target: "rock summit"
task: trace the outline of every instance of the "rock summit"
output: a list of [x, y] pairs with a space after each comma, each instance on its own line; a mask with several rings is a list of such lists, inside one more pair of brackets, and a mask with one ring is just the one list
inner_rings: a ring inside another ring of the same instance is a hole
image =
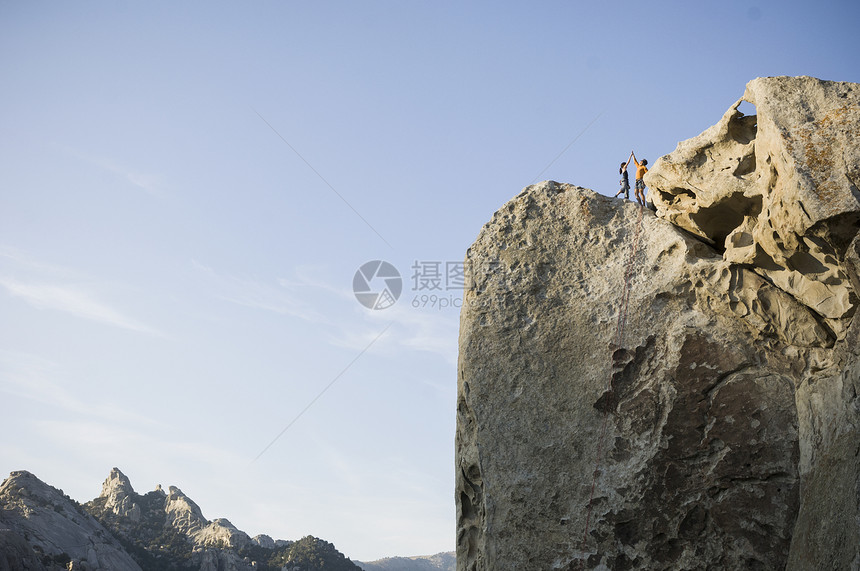
[[[577, 186], [548, 182], [528, 187], [493, 215], [465, 256], [472, 273], [461, 312], [456, 448], [457, 568], [463, 571], [518, 569], [860, 569], [860, 322], [855, 318], [860, 288], [860, 149], [854, 140], [860, 129], [860, 85], [799, 77], [757, 78], [715, 125], [657, 161], [645, 179], [657, 213]], [[755, 116], [738, 111], [742, 100], [755, 105]]]

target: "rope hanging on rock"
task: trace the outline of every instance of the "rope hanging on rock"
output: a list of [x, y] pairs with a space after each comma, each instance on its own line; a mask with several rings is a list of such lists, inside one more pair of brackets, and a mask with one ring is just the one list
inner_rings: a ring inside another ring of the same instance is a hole
[[[625, 264], [622, 295], [618, 315], [616, 330], [611, 347], [608, 365], [606, 393], [608, 397], [607, 402], [612, 404], [613, 380], [612, 370], [613, 366], [613, 349], [622, 347], [627, 320], [633, 268], [639, 245], [643, 213], [644, 208], [641, 204], [639, 208], [632, 247]], [[607, 409], [603, 419], [600, 434], [598, 440], [598, 447], [587, 510], [585, 526], [582, 538], [581, 551], [585, 554], [593, 507], [597, 476], [601, 466], [604, 442], [606, 435], [610, 410]], [[581, 567], [584, 567], [585, 559], [580, 559]]]

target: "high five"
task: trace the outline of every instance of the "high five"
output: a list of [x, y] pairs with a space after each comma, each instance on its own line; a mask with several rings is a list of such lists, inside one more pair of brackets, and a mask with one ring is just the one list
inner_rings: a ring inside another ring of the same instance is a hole
[[647, 165], [648, 163], [647, 159], [642, 159], [641, 163], [637, 160], [633, 151], [631, 151], [631, 156], [637, 168], [635, 180], [635, 197], [641, 206], [646, 206], [645, 195], [645, 186], [643, 178], [648, 171]]

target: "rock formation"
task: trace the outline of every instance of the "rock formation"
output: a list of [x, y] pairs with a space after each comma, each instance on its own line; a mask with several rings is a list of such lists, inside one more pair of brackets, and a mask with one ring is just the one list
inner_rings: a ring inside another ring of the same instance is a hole
[[118, 468], [113, 468], [103, 485], [101, 495], [87, 505], [91, 512], [124, 535], [141, 536], [154, 536], [166, 528], [185, 537], [191, 545], [201, 548], [217, 546], [232, 548], [238, 548], [252, 543], [248, 535], [237, 529], [227, 519], [217, 519], [211, 522], [204, 517], [201, 508], [177, 487], [169, 486], [167, 494], [159, 488], [143, 496], [136, 493], [127, 477]]
[[[759, 274], [806, 305], [839, 335], [855, 309], [856, 297], [847, 276], [838, 261], [856, 227], [860, 205], [860, 146], [854, 141], [860, 121], [858, 84], [825, 82], [810, 78], [760, 78], [749, 83], [743, 98], [734, 104], [718, 123], [694, 139], [680, 143], [674, 152], [662, 158], [646, 177], [658, 215], [699, 236], [723, 253], [727, 261], [753, 268]], [[737, 109], [743, 100], [756, 105], [757, 115], [745, 116]]]
[[657, 213], [574, 186], [549, 182], [529, 187], [492, 216], [465, 257], [470, 276], [461, 313], [457, 442], [458, 570], [547, 569], [847, 569], [860, 567], [860, 399], [860, 320], [854, 319], [860, 283], [860, 179], [858, 147], [851, 138], [860, 130], [860, 85], [803, 78], [767, 78], [750, 81], [743, 99], [755, 105], [757, 116], [743, 116], [736, 102], [716, 125], [659, 160], [646, 178]]
[[100, 496], [82, 506], [27, 472], [13, 472], [0, 488], [0, 571], [55, 571], [71, 569], [79, 571], [139, 571], [143, 569], [192, 569], [202, 571], [313, 571], [324, 569], [335, 571], [358, 571], [358, 567], [327, 542], [310, 536], [294, 541], [275, 540], [264, 534], [252, 539], [225, 519], [206, 520], [198, 505], [174, 486], [166, 493], [159, 487], [144, 495], [137, 494], [126, 476], [115, 467], [104, 482]]
[[117, 468], [113, 468], [103, 485], [101, 495], [85, 506], [119, 536], [133, 538], [145, 544], [159, 544], [164, 537], [172, 537], [174, 551], [185, 549], [196, 563], [196, 567], [202, 570], [213, 569], [242, 570], [251, 568], [248, 563], [234, 551], [252, 543], [248, 535], [235, 527], [226, 519], [207, 520], [198, 505], [175, 486], [169, 486], [166, 494], [160, 487], [144, 495], [139, 495], [134, 491], [128, 478]]
[[129, 479], [117, 468], [113, 468], [108, 477], [103, 484], [101, 493], [99, 497], [105, 499], [104, 506], [105, 511], [135, 523], [139, 522], [141, 518], [141, 511], [140, 506], [133, 500], [137, 495], [134, 491]]
[[276, 545], [275, 540], [269, 536], [264, 534], [259, 534], [251, 539], [251, 542], [255, 545], [267, 549], [274, 549]]
[[72, 564], [75, 569], [140, 571], [139, 567], [107, 529], [57, 489], [47, 485], [28, 472], [18, 471], [11, 474], [0, 487], [0, 552], [4, 553], [5, 563], [0, 557], [0, 569], [21, 569], [67, 569], [67, 564]]

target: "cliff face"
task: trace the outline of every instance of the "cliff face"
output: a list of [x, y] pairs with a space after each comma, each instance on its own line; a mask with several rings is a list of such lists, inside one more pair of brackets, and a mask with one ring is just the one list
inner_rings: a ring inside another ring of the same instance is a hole
[[854, 318], [860, 274], [858, 147], [851, 140], [860, 129], [860, 86], [805, 78], [770, 78], [751, 81], [743, 98], [757, 106], [757, 116], [744, 117], [734, 104], [718, 124], [659, 160], [646, 178], [657, 213], [574, 186], [549, 182], [527, 188], [492, 217], [466, 255], [472, 275], [461, 313], [457, 445], [458, 570], [548, 569], [849, 568], [860, 564], [858, 390], [860, 386], [860, 326]]

